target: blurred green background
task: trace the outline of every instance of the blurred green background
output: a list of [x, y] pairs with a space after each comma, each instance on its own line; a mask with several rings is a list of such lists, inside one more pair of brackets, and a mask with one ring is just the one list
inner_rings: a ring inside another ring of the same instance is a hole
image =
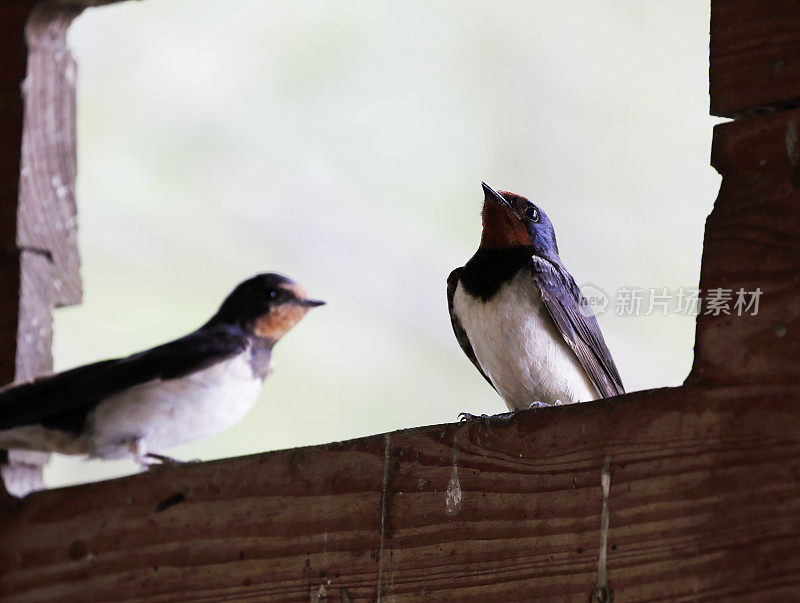
[[[242, 423], [221, 435], [165, 452], [184, 459], [209, 459], [344, 439], [413, 426], [454, 421], [459, 411], [497, 413], [506, 407], [465, 358], [452, 334], [445, 302], [445, 276], [473, 254], [480, 236], [481, 181], [537, 200], [555, 224], [564, 261], [579, 283], [591, 282], [611, 292], [621, 287], [696, 287], [704, 223], [720, 180], [708, 165], [712, 120], [707, 114], [708, 3], [694, 0], [535, 1], [369, 1], [147, 0], [88, 10], [73, 25], [69, 38], [79, 64], [79, 215], [86, 302], [55, 313], [56, 369], [136, 351], [187, 333], [206, 321], [235, 283], [260, 271], [281, 271], [330, 304], [311, 313], [274, 351], [275, 368], [256, 407]], [[691, 365], [695, 321], [682, 315], [618, 317], [609, 312], [598, 318], [628, 390], [678, 385]], [[104, 462], [58, 457], [46, 471], [50, 486], [86, 481], [135, 472], [133, 462]]]

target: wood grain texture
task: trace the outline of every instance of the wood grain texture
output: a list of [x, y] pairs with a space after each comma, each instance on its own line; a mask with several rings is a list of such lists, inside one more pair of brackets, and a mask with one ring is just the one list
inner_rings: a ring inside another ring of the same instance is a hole
[[756, 113], [771, 112], [800, 104], [800, 13], [800, 4], [795, 0], [713, 0], [711, 4], [710, 83], [711, 113], [719, 116], [736, 117]]
[[74, 194], [76, 169], [76, 66], [66, 42], [67, 30], [73, 19], [82, 12], [80, 8], [66, 8], [51, 1], [37, 4], [27, 21], [26, 34], [28, 49], [27, 75], [23, 87], [25, 105], [17, 239], [19, 248], [41, 254], [52, 263], [53, 282], [51, 304], [60, 305], [79, 303], [81, 299], [81, 287], [77, 241], [76, 207]]
[[[82, 297], [76, 237], [76, 212], [74, 189], [76, 171], [75, 96], [75, 64], [66, 45], [66, 32], [72, 20], [83, 9], [50, 2], [7, 1], [1, 10], [3, 36], [0, 46], [4, 59], [0, 64], [0, 106], [4, 124], [0, 129], [5, 151], [0, 164], [0, 210], [3, 214], [0, 229], [0, 283], [3, 287], [0, 297], [0, 378], [0, 384], [30, 379], [51, 369], [52, 309], [57, 306], [78, 303]], [[45, 457], [12, 450], [0, 463], [0, 472], [7, 490], [17, 494], [42, 484], [40, 463]]]
[[18, 316], [20, 285], [20, 260], [17, 245], [17, 214], [21, 160], [21, 147], [23, 120], [23, 104], [19, 86], [25, 77], [27, 56], [24, 35], [24, 28], [29, 11], [28, 3], [16, 2], [5, 2], [0, 4], [0, 51], [3, 59], [0, 64], [0, 142], [4, 151], [0, 156], [0, 311], [0, 384], [14, 381], [16, 362]]
[[[54, 274], [54, 267], [48, 256], [40, 253], [26, 250], [19, 253], [20, 285], [19, 292], [20, 306], [17, 314], [18, 320], [15, 376], [17, 381], [29, 380], [52, 370], [52, 308], [57, 280]], [[23, 496], [32, 491], [44, 488], [43, 466], [49, 462], [50, 454], [41, 452], [12, 449], [4, 452], [0, 465], [3, 488], [13, 496]]]
[[0, 165], [0, 242], [2, 254], [3, 308], [7, 308], [2, 321], [0, 361], [3, 382], [28, 379], [50, 368], [50, 312], [53, 306], [79, 303], [81, 293], [76, 234], [76, 211], [74, 195], [76, 142], [75, 127], [75, 64], [66, 45], [66, 30], [81, 9], [48, 2], [17, 1], [7, 3], [0, 13], [4, 36], [2, 49], [5, 59], [0, 70], [0, 110], [4, 119], [1, 131], [6, 151]]
[[4, 601], [201, 600], [307, 601], [311, 600], [586, 601], [597, 585], [603, 502], [602, 473], [608, 473], [607, 583], [618, 601], [725, 599], [786, 600], [800, 592], [800, 438], [799, 387], [708, 389], [688, 387], [633, 394], [605, 401], [523, 412], [510, 421], [490, 420], [423, 428], [335, 444], [172, 468], [104, 483], [35, 493], [0, 520], [0, 594]]
[[698, 318], [694, 365], [690, 381], [695, 382], [728, 384], [741, 383], [797, 383], [800, 378], [800, 224], [800, 109], [718, 125], [715, 129], [711, 161], [723, 178], [718, 198], [707, 222], [701, 270], [700, 285], [704, 292], [717, 288], [762, 292], [758, 315], [702, 315]]
[[20, 381], [28, 380], [52, 370], [52, 318], [51, 314], [56, 278], [55, 280], [53, 266], [48, 257], [40, 253], [25, 251], [20, 253], [21, 282], [20, 291], [23, 302], [19, 310], [18, 343], [16, 365], [16, 378]]
[[[27, 51], [24, 30], [32, 5], [29, 1], [9, 1], [0, 6], [0, 51], [3, 59], [0, 63], [0, 136], [4, 151], [0, 160], [0, 311], [0, 384], [33, 376], [28, 370], [43, 365], [46, 370], [51, 367], [48, 336], [46, 354], [38, 356], [35, 347], [20, 341], [20, 324], [39, 310], [26, 302], [23, 293], [23, 281], [30, 287], [33, 275], [23, 278], [23, 254], [19, 249], [19, 194], [20, 188], [24, 106], [20, 88], [27, 71]], [[12, 494], [19, 495], [44, 486], [41, 465], [37, 463], [46, 457], [22, 451], [0, 451], [0, 472], [3, 487]]]

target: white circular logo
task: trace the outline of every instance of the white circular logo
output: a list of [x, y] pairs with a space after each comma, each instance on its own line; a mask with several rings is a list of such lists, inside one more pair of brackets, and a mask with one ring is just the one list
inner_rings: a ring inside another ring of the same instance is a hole
[[579, 287], [583, 296], [580, 302], [580, 313], [586, 317], [600, 315], [608, 309], [609, 301], [608, 295], [600, 286], [590, 283], [585, 283]]

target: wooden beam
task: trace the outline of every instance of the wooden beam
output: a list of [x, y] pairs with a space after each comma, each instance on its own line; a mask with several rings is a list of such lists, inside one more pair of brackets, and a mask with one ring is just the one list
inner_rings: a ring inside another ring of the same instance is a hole
[[711, 114], [730, 117], [767, 113], [800, 105], [800, 64], [797, 59], [800, 54], [800, 7], [795, 0], [711, 0], [710, 82]]
[[[4, 601], [79, 601], [112, 599], [146, 601], [246, 598], [262, 601], [415, 599], [460, 601], [587, 600], [599, 584], [612, 588], [616, 600], [693, 600], [759, 596], [771, 600], [789, 600], [800, 586], [800, 438], [799, 387], [744, 388], [681, 388], [631, 394], [618, 399], [521, 413], [511, 421], [493, 420], [421, 428], [346, 442], [165, 469], [114, 481], [32, 494], [0, 521], [0, 593]], [[602, 543], [607, 542], [607, 561], [599, 563]]]
[[0, 309], [0, 382], [5, 383], [13, 381], [15, 376], [19, 314], [20, 278], [20, 256], [17, 244], [17, 214], [21, 165], [21, 146], [23, 126], [23, 103], [20, 88], [25, 77], [27, 56], [24, 29], [30, 8], [26, 2], [5, 2], [0, 7], [0, 50], [4, 59], [0, 62], [0, 137], [4, 151], [0, 156]]
[[[7, 60], [3, 62], [0, 95], [4, 101], [0, 107], [5, 125], [0, 133], [4, 141], [4, 157], [0, 166], [0, 206], [4, 220], [0, 235], [0, 303], [4, 311], [0, 323], [0, 383], [28, 380], [52, 369], [52, 311], [54, 307], [78, 303], [81, 299], [81, 285], [76, 237], [77, 225], [74, 193], [76, 170], [75, 93], [76, 67], [66, 42], [67, 28], [82, 9], [53, 2], [34, 3], [28, 0], [7, 2], [3, 9], [3, 34], [2, 51]], [[4, 487], [13, 494], [23, 494], [33, 488], [42, 487], [42, 466], [49, 456], [18, 451], [2, 451], [0, 470]]]
[[710, 72], [711, 107], [713, 113], [741, 118], [715, 127], [711, 162], [723, 177], [720, 193], [706, 225], [700, 284], [705, 295], [714, 290], [761, 292], [758, 313], [703, 314], [698, 318], [694, 365], [688, 382], [709, 384], [798, 383], [800, 359], [800, 139], [800, 110], [792, 109], [800, 99], [800, 3], [791, 1], [713, 0], [712, 5]]
[[798, 383], [800, 361], [800, 140], [800, 109], [718, 125], [715, 129], [711, 161], [724, 178], [717, 201], [707, 221], [700, 285], [707, 297], [710, 290], [722, 289], [730, 291], [735, 299], [737, 291], [760, 292], [758, 313], [744, 312], [741, 316], [731, 307], [729, 314], [701, 314], [697, 324], [694, 367], [689, 381], [710, 384], [759, 383]]
[[76, 156], [76, 66], [66, 42], [67, 31], [73, 19], [80, 14], [81, 8], [65, 7], [53, 1], [34, 6], [26, 25], [28, 54], [26, 78], [22, 87], [25, 103], [16, 245], [21, 254], [22, 279], [15, 377], [19, 379], [28, 379], [52, 369], [50, 350], [52, 337], [51, 314], [52, 307], [79, 303], [81, 299], [75, 198]]

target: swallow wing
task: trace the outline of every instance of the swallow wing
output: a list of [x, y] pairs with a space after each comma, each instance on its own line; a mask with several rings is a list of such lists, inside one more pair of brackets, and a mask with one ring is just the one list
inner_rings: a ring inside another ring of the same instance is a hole
[[246, 340], [241, 331], [232, 327], [222, 325], [215, 327], [201, 329], [179, 339], [128, 357], [103, 361], [37, 379], [28, 383], [10, 385], [0, 390], [0, 430], [35, 423], [71, 431], [79, 431], [88, 412], [103, 399], [127, 388], [157, 379], [167, 380], [180, 377], [213, 365], [245, 350]]
[[450, 273], [447, 279], [447, 290], [448, 308], [454, 333], [460, 346], [468, 358], [490, 385], [496, 390], [495, 386], [484, 372], [479, 363], [473, 349], [466, 332], [454, 310], [454, 295], [459, 282], [461, 273], [463, 268], [457, 268]]
[[585, 316], [581, 311], [582, 294], [571, 275], [564, 268], [534, 255], [532, 259], [531, 271], [546, 307], [565, 341], [575, 353], [584, 369], [600, 394], [604, 397], [619, 395], [625, 391], [616, 366], [606, 344], [594, 315]]

